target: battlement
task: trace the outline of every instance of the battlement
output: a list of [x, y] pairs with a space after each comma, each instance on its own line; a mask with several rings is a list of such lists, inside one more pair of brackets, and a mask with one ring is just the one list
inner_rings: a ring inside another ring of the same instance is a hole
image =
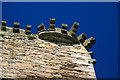
[[[50, 18], [49, 27], [49, 28], [47, 31], [44, 24], [43, 23], [40, 25], [38, 25], [38, 31], [36, 35], [38, 35], [39, 38], [44, 40], [51, 41], [61, 42], [65, 43], [76, 44], [81, 44], [79, 43], [83, 44], [83, 45], [88, 51], [91, 47], [92, 49], [92, 45], [95, 44], [96, 41], [93, 37], [86, 39], [87, 37], [85, 33], [80, 34], [77, 38], [76, 34], [78, 30], [79, 24], [80, 23], [74, 22], [74, 23], [70, 30], [68, 32], [67, 29], [68, 25], [67, 24], [63, 24], [62, 23], [61, 28], [56, 28], [55, 25], [55, 18]], [[7, 22], [6, 21], [2, 21], [1, 28], [2, 31], [7, 31], [15, 33], [19, 33], [28, 35], [29, 34], [30, 36], [31, 32], [31, 25], [28, 25], [26, 26], [26, 30], [20, 29], [20, 23], [16, 22], [14, 22], [14, 24], [13, 28], [10, 28], [6, 26]]]
[[66, 24], [62, 24], [60, 28], [55, 27], [55, 20], [54, 18], [50, 18], [49, 26], [48, 30], [46, 29], [44, 24], [38, 25], [38, 29], [37, 34], [31, 34], [31, 29], [32, 25], [26, 25], [26, 30], [22, 29], [20, 29], [20, 23], [18, 22], [14, 22], [13, 28], [6, 26], [7, 22], [6, 21], [2, 21], [2, 23], [0, 27], [0, 58], [1, 62], [0, 67], [2, 68], [0, 73], [0, 77], [4, 79], [4, 78], [8, 79], [9, 78], [13, 79], [16, 78], [22, 80], [21, 78], [26, 78], [29, 80], [33, 79], [42, 80], [85, 80], [89, 78], [89, 79], [96, 80], [96, 77], [93, 65], [96, 64], [96, 60], [92, 59], [93, 53], [92, 51], [88, 53], [87, 49], [88, 51], [96, 41], [93, 37], [91, 37], [87, 39], [87, 35], [84, 33], [80, 34], [77, 38], [76, 34], [78, 30], [79, 25], [80, 24], [76, 22], [75, 21], [70, 30], [66, 30], [68, 29], [68, 25]]

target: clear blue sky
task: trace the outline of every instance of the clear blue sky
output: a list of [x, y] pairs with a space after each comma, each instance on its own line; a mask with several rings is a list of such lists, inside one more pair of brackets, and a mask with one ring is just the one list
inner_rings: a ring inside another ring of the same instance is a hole
[[63, 23], [68, 24], [68, 31], [74, 22], [75, 21], [79, 22], [80, 25], [78, 29], [77, 36], [82, 33], [84, 32], [88, 37], [88, 38], [92, 36], [93, 37], [96, 39], [96, 43], [90, 51], [93, 51], [94, 54], [93, 59], [94, 57], [97, 61], [97, 64], [94, 65], [97, 77], [98, 78], [117, 78], [118, 74], [118, 3], [116, 2], [102, 2], [98, 3], [94, 2], [85, 2], [66, 3], [68, 2], [60, 3], [52, 3], [54, 2], [48, 3], [38, 2], [24, 3], [26, 2], [21, 3], [17, 3], [9, 2], [11, 3], [3, 2], [2, 5], [2, 19], [7, 21], [7, 25], [12, 27], [14, 22], [16, 21], [21, 23], [20, 26], [20, 28], [25, 29], [26, 27], [26, 25], [32, 25], [32, 33], [37, 33], [37, 26], [43, 22], [48, 30], [49, 24], [49, 18], [56, 18], [56, 27], [61, 27], [62, 22]]

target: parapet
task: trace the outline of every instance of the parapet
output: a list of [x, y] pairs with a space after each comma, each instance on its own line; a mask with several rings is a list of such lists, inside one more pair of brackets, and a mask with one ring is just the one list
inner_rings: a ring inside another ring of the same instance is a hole
[[[38, 35], [39, 38], [45, 40], [55, 42], [59, 42], [73, 44], [80, 44], [80, 43], [88, 50], [93, 46], [91, 45], [95, 44], [96, 40], [92, 37], [91, 37], [87, 39], [87, 35], [84, 33], [80, 34], [77, 38], [76, 34], [78, 30], [79, 24], [78, 22], [74, 22], [70, 30], [68, 31], [67, 32], [68, 26], [67, 24], [63, 24], [62, 23], [61, 28], [59, 28], [55, 27], [55, 18], [50, 18], [49, 25], [48, 31], [47, 29], [46, 31], [45, 25], [43, 23], [40, 25], [38, 25], [38, 31], [36, 35]], [[22, 32], [20, 31], [22, 30], [18, 28], [20, 28], [20, 23], [18, 22], [14, 22], [14, 25], [12, 31], [14, 33], [19, 33], [23, 33], [27, 35], [32, 35], [31, 32], [31, 25], [27, 25], [26, 28], [26, 30]], [[6, 23], [6, 21], [2, 21], [1, 28], [2, 31], [6, 31], [8, 30], [6, 26], [7, 21]]]
[[13, 31], [13, 33], [20, 33], [19, 28], [20, 23], [16, 22], [14, 22]]
[[26, 28], [25, 34], [26, 33], [27, 34], [31, 34], [31, 25], [27, 25]]
[[47, 80], [80, 80], [89, 79], [96, 80], [96, 77], [93, 65], [96, 64], [96, 60], [92, 59], [93, 53], [92, 51], [88, 53], [87, 49], [88, 51], [96, 41], [93, 37], [91, 37], [87, 39], [87, 35], [84, 33], [80, 34], [77, 38], [76, 34], [78, 30], [79, 24], [78, 22], [74, 22], [70, 30], [68, 30], [68, 25], [66, 24], [62, 24], [60, 28], [55, 27], [55, 18], [50, 18], [49, 26], [48, 30], [46, 29], [44, 24], [43, 23], [39, 25], [38, 26], [37, 34], [32, 34], [31, 31], [32, 25], [28, 25], [26, 26], [26, 30], [22, 29], [20, 29], [21, 26], [19, 22], [14, 22], [13, 28], [9, 27], [6, 26], [7, 21], [2, 21], [2, 23], [0, 27], [0, 43], [1, 47], [0, 52], [1, 50], [1, 56], [2, 60], [0, 65], [2, 68], [1, 78], [18, 78], [16, 79], [23, 78], [28, 78], [28, 80], [34, 79]]
[[6, 21], [1, 21], [1, 30], [6, 31]]

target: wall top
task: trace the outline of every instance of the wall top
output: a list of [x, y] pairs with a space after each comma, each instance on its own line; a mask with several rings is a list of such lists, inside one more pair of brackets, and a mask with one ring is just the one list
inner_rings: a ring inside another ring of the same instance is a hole
[[[96, 41], [93, 37], [91, 37], [87, 39], [86, 39], [87, 37], [85, 33], [80, 34], [77, 38], [76, 34], [78, 30], [79, 24], [78, 22], [74, 22], [74, 23], [69, 31], [67, 31], [68, 27], [67, 29], [68, 25], [67, 24], [63, 24], [62, 23], [61, 28], [56, 28], [55, 25], [55, 18], [50, 18], [49, 24], [49, 28], [47, 31], [44, 24], [43, 23], [40, 25], [38, 25], [38, 33], [35, 35], [38, 35], [39, 38], [44, 40], [51, 41], [66, 43], [75, 44], [80, 44], [80, 43], [88, 50], [92, 47], [93, 43], [94, 45]], [[20, 25], [20, 23], [18, 22], [14, 22], [14, 25], [12, 31], [14, 33], [21, 33], [21, 29], [19, 29]], [[3, 31], [7, 31], [8, 29], [8, 27], [6, 27], [7, 22], [5, 21], [1, 21], [2, 25], [1, 23], [1, 30]], [[31, 34], [31, 25], [27, 25], [26, 27], [26, 31], [25, 29], [24, 34], [29, 35], [27, 34]]]

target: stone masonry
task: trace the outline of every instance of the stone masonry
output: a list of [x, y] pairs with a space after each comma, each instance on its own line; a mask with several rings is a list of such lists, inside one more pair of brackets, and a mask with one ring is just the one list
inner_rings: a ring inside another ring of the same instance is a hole
[[[16, 33], [13, 32], [13, 28], [9, 27], [8, 27], [5, 25], [3, 30], [2, 25], [0, 27], [0, 78], [13, 79], [18, 79], [39, 80], [82, 80], [90, 78], [88, 79], [96, 80], [96, 77], [93, 64], [97, 63], [96, 62], [95, 60], [91, 58], [92, 54], [92, 53], [87, 51], [91, 46], [94, 41], [88, 39], [88, 40], [85, 41], [86, 38], [85, 37], [87, 36], [82, 37], [82, 35], [79, 36], [79, 38], [74, 38], [75, 36], [67, 43], [66, 41], [69, 37], [71, 37], [66, 35], [72, 34], [73, 35], [75, 33], [71, 33], [67, 32], [66, 34], [66, 30], [62, 30], [63, 35], [64, 35], [68, 37], [68, 38], [65, 37], [66, 40], [63, 39], [61, 39], [58, 41], [54, 40], [54, 41], [49, 38], [42, 38], [46, 36], [43, 36], [50, 33], [48, 32], [47, 32], [36, 34], [30, 34], [36, 38], [34, 39], [28, 39], [28, 35], [27, 35], [25, 30], [16, 28], [20, 31]], [[76, 44], [72, 44], [74, 43], [73, 40], [77, 42]], [[54, 28], [56, 32], [58, 29], [58, 28]], [[71, 32], [75, 32], [71, 30], [75, 28], [73, 28], [69, 31]], [[77, 40], [80, 41], [82, 40], [82, 42], [78, 43]], [[54, 36], [53, 32], [51, 35]], [[43, 34], [41, 37], [40, 34]], [[50, 27], [49, 29], [50, 29], [53, 31]], [[45, 29], [45, 28], [46, 27], [42, 28]], [[42, 30], [45, 31], [47, 30]]]

